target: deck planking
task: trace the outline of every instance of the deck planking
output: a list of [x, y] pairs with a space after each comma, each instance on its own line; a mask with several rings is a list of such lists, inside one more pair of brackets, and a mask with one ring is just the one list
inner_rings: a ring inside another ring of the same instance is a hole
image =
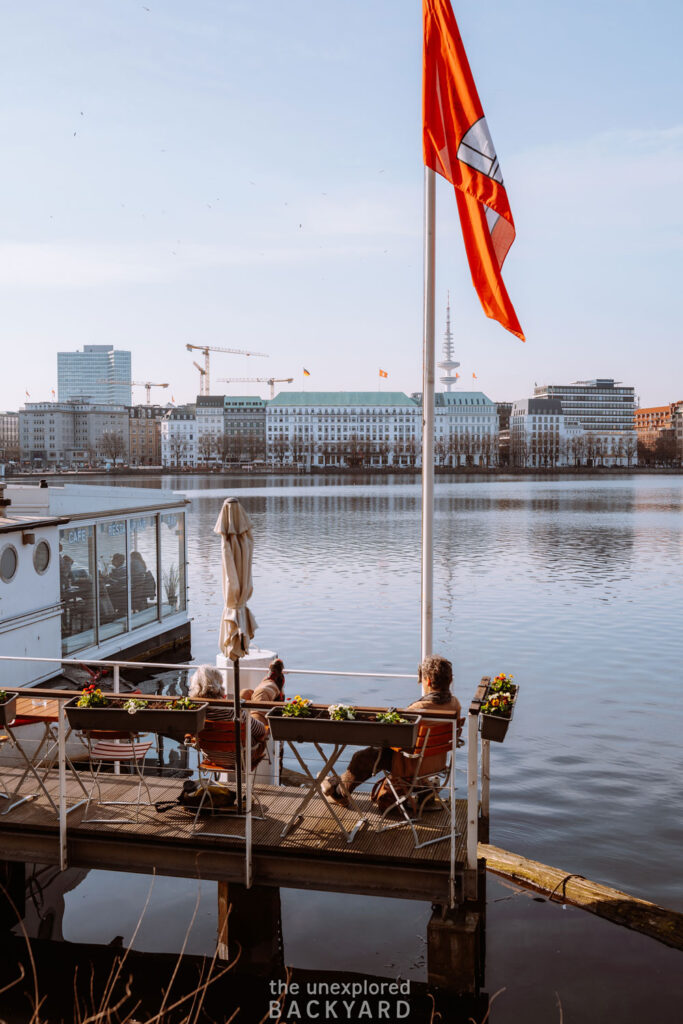
[[[447, 890], [450, 852], [449, 839], [417, 850], [408, 825], [383, 833], [375, 830], [381, 823], [367, 793], [355, 793], [357, 808], [368, 820], [349, 845], [317, 794], [304, 810], [303, 819], [283, 838], [281, 832], [305, 793], [300, 787], [259, 785], [255, 791], [261, 802], [264, 818], [252, 817], [254, 884], [277, 884], [411, 898], [442, 899]], [[200, 862], [202, 877], [241, 879], [244, 869], [244, 819], [230, 814], [202, 815], [193, 834], [193, 814], [179, 806], [160, 814], [153, 806], [141, 806], [135, 821], [135, 807], [100, 807], [92, 803], [88, 814], [118, 820], [107, 824], [83, 821], [85, 807], [77, 807], [68, 816], [69, 864], [88, 867], [109, 867], [115, 870], [156, 870], [161, 873], [196, 876]], [[58, 860], [58, 822], [46, 799], [41, 796], [0, 817], [0, 845], [12, 859], [20, 859], [22, 836], [26, 855], [39, 848]], [[102, 784], [102, 800], [135, 800], [139, 783], [131, 775], [106, 775]], [[146, 779], [153, 802], [174, 801], [181, 789], [182, 780], [150, 776]], [[417, 827], [421, 842], [448, 831], [449, 813], [443, 809], [427, 813]], [[466, 857], [466, 800], [456, 800], [456, 862], [458, 875], [464, 869]], [[83, 796], [75, 780], [67, 777], [67, 806], [74, 806]], [[351, 829], [359, 817], [354, 810], [334, 805], [346, 828]], [[58, 779], [54, 771], [46, 784], [54, 800], [58, 800]], [[0, 783], [10, 788], [15, 770], [4, 768]]]

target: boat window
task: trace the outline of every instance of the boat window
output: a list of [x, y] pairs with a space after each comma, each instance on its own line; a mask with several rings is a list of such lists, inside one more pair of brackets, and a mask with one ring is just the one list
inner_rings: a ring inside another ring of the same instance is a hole
[[157, 516], [150, 515], [143, 517], [131, 519], [129, 523], [130, 535], [130, 577], [132, 628], [158, 619], [157, 540]]
[[42, 575], [46, 572], [49, 566], [51, 557], [51, 550], [49, 544], [46, 540], [40, 540], [36, 546], [34, 551], [33, 560], [34, 567], [37, 573]]
[[0, 578], [5, 582], [10, 582], [14, 577], [16, 573], [18, 565], [18, 556], [16, 548], [11, 544], [4, 547], [0, 556]]
[[186, 608], [185, 564], [184, 513], [165, 513], [160, 516], [160, 528], [161, 576], [161, 604], [162, 618], [171, 615]]
[[97, 529], [97, 545], [99, 604], [99, 642], [128, 631], [128, 604], [129, 568], [126, 555], [126, 520], [113, 520], [99, 523]]
[[62, 651], [65, 655], [95, 644], [95, 595], [94, 590], [95, 568], [94, 533], [92, 525], [60, 529], [60, 594], [62, 606]]

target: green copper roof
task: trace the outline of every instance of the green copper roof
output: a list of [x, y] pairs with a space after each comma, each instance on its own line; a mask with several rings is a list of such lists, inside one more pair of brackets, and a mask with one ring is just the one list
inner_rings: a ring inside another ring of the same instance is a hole
[[405, 407], [416, 408], [416, 403], [403, 392], [296, 392], [280, 392], [276, 397], [268, 402], [269, 407], [338, 406], [358, 406]]
[[436, 405], [446, 406], [457, 405], [478, 405], [491, 406], [495, 404], [483, 393], [479, 391], [462, 391], [458, 392], [451, 392], [437, 393], [435, 396]]

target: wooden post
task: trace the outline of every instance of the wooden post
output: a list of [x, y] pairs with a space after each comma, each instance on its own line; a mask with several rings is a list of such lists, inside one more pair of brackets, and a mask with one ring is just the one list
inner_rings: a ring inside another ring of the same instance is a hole
[[277, 887], [253, 886], [248, 890], [243, 884], [218, 882], [218, 956], [225, 961], [240, 954], [236, 969], [271, 976], [281, 973], [284, 969], [281, 936], [282, 932], [281, 921], [280, 892]]
[[0, 860], [0, 932], [13, 928], [25, 914], [25, 866], [23, 862], [17, 862]]

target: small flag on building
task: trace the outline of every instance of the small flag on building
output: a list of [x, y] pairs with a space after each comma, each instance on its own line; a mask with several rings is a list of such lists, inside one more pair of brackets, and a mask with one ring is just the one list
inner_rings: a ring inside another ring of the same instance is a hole
[[472, 374], [472, 378], [474, 379], [478, 379], [476, 373], [473, 372]]
[[53, 399], [56, 395], [55, 389], [51, 389], [51, 394], [53, 397]]
[[381, 369], [379, 369], [379, 376], [382, 378], [387, 378], [388, 376], [388, 372]]
[[306, 377], [310, 376], [310, 372], [305, 368], [303, 368], [303, 375]]
[[25, 390], [25, 393], [26, 397], [30, 397], [30, 392], [29, 394], [28, 390]]
[[175, 404], [175, 398], [173, 394], [171, 397], [171, 400], [172, 404]]

